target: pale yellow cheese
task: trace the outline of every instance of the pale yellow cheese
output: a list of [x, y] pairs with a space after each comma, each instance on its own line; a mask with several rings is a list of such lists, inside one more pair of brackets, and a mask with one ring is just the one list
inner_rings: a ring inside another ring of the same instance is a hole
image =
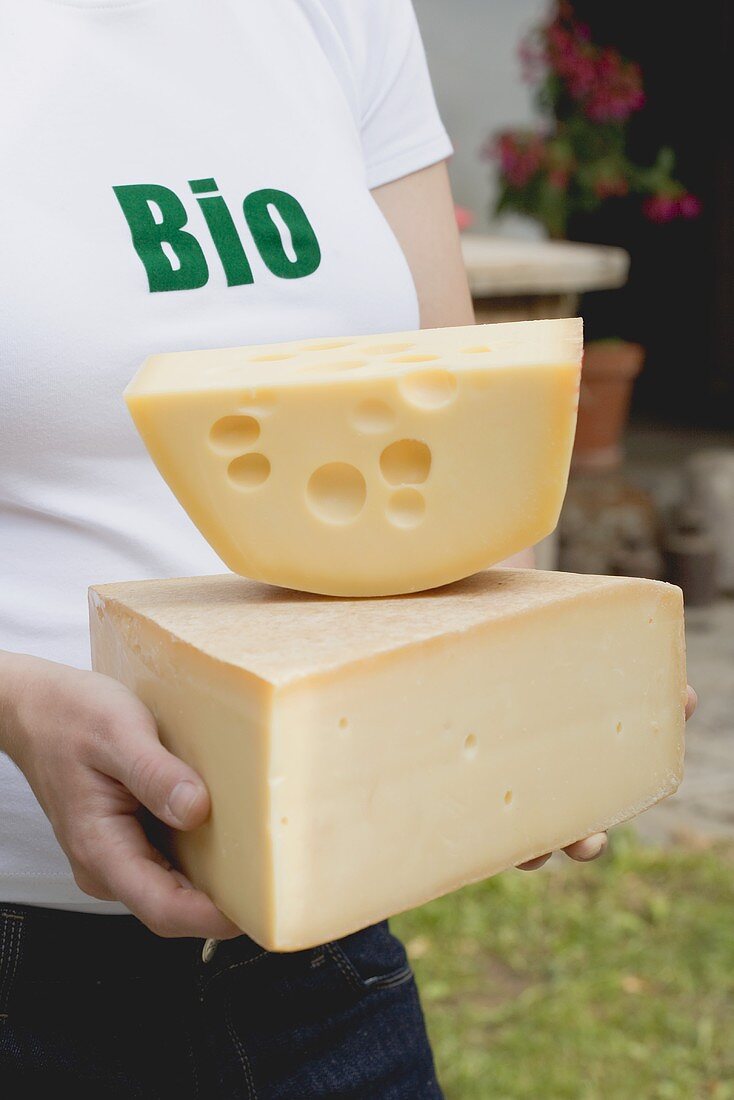
[[243, 930], [268, 949], [291, 950], [322, 943], [629, 818], [675, 790], [682, 774], [685, 675], [680, 590], [654, 581], [495, 569], [432, 593], [379, 600], [334, 600], [261, 586], [232, 576], [105, 585], [91, 590], [93, 666], [130, 686], [156, 715], [163, 742], [202, 773], [211, 793], [214, 810], [207, 825], [178, 839], [182, 868]]
[[228, 567], [244, 576], [298, 589], [336, 595], [384, 595], [428, 589], [474, 573], [543, 538], [555, 527], [564, 495], [575, 426], [581, 353], [581, 321], [571, 319], [512, 323], [333, 340], [155, 355], [148, 359], [125, 392], [129, 409], [156, 465], [188, 513]]

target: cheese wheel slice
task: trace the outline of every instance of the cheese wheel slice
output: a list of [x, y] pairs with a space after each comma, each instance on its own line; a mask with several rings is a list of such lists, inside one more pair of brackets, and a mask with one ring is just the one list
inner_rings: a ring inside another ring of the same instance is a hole
[[146, 361], [125, 392], [130, 412], [157, 467], [198, 528], [230, 569], [247, 577], [311, 592], [343, 596], [391, 595], [432, 588], [472, 574], [542, 539], [555, 528], [564, 496], [575, 427], [582, 343], [580, 319], [509, 323], [352, 338], [155, 355]]

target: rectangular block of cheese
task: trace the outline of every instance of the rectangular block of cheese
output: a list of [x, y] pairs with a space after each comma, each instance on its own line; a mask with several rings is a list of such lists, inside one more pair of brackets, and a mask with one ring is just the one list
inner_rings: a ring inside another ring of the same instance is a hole
[[580, 319], [497, 324], [343, 339], [156, 355], [148, 359], [125, 392], [128, 407], [155, 463], [183, 506], [228, 567], [245, 576], [296, 589], [343, 596], [375, 596], [428, 589], [474, 573], [542, 539], [555, 527], [564, 495], [575, 428], [582, 344]]
[[214, 810], [207, 825], [178, 839], [182, 868], [242, 929], [267, 949], [290, 950], [322, 943], [629, 818], [675, 790], [681, 778], [685, 677], [680, 590], [655, 581], [496, 569], [429, 594], [371, 601], [332, 600], [265, 587], [233, 576], [104, 585], [91, 590], [91, 627], [94, 667], [128, 684], [156, 715], [163, 742], [202, 773], [211, 793]]

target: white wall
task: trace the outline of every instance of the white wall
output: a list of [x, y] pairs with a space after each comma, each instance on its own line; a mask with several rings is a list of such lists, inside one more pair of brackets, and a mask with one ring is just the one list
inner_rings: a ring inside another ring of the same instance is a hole
[[477, 217], [476, 228], [487, 228], [495, 188], [492, 176], [492, 167], [480, 158], [481, 148], [488, 134], [512, 125], [526, 125], [533, 122], [532, 91], [523, 81], [517, 52], [520, 41], [527, 30], [546, 16], [549, 0], [413, 0], [422, 31], [439, 106], [456, 150], [451, 169], [456, 202], [475, 210]]

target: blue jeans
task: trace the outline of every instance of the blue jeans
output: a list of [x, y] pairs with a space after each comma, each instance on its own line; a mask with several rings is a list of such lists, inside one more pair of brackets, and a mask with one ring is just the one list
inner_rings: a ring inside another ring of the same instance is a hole
[[201, 940], [162, 940], [131, 917], [88, 915], [0, 903], [0, 1096], [15, 1100], [50, 1094], [48, 1089], [66, 1087], [75, 1099], [134, 1098], [301, 1100], [367, 1098], [378, 1100], [430, 1100], [441, 1097], [415, 984], [402, 946], [384, 923], [316, 949], [281, 955], [265, 952], [246, 936], [219, 944], [209, 962], [203, 961]]

